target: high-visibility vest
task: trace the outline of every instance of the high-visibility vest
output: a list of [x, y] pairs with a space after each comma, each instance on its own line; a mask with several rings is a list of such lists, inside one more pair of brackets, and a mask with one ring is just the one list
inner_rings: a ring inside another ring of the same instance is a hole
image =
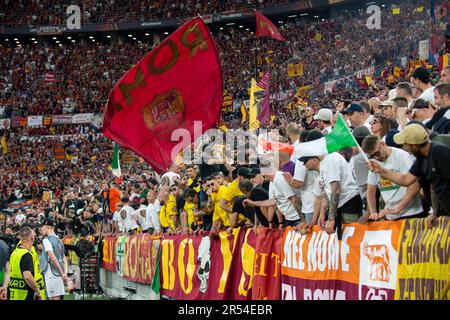
[[42, 299], [45, 299], [45, 287], [43, 277], [40, 271], [39, 260], [37, 254], [35, 250], [28, 250], [24, 248], [17, 247], [13, 252], [10, 257], [10, 275], [9, 292], [10, 290], [9, 299], [12, 300], [25, 300], [28, 294], [28, 287], [23, 276], [20, 266], [20, 262], [24, 254], [29, 253], [32, 255], [33, 264], [34, 270], [34, 278], [39, 289], [41, 294]]

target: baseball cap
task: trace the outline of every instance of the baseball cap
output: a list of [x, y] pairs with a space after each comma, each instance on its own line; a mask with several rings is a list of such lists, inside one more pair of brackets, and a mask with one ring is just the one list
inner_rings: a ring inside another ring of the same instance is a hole
[[41, 224], [41, 226], [55, 226], [55, 224], [54, 220], [50, 218], [46, 218], [46, 220], [45, 218]]
[[390, 100], [385, 101], [381, 102], [380, 106], [391, 106], [391, 108], [394, 104], [394, 102]]
[[318, 111], [318, 112], [313, 118], [315, 119], [313, 120], [331, 121], [332, 117], [333, 117], [333, 113], [331, 110], [326, 108], [323, 108]]
[[423, 99], [418, 99], [413, 103], [412, 108], [413, 109], [425, 109], [429, 108], [429, 102]]
[[245, 177], [243, 178], [248, 178], [249, 174], [250, 174], [250, 170], [249, 169], [245, 167], [242, 167], [238, 169], [237, 174], [240, 176]]
[[261, 170], [258, 168], [251, 168], [249, 173], [248, 178], [251, 178], [257, 176], [259, 174], [261, 174]]
[[346, 111], [349, 115], [350, 114], [354, 112], [364, 112], [363, 107], [361, 105], [354, 103], [350, 105], [351, 106], [346, 109]]
[[399, 145], [408, 144], [415, 145], [419, 145], [424, 143], [428, 141], [428, 134], [424, 127], [418, 124], [410, 124], [405, 127], [401, 132], [394, 135], [394, 142]]
[[303, 163], [305, 164], [310, 160], [318, 157], [300, 157], [298, 160]]

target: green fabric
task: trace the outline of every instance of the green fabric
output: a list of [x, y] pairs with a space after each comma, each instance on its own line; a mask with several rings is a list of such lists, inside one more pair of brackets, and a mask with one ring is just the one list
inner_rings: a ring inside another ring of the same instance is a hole
[[333, 129], [325, 138], [326, 142], [326, 146], [328, 153], [332, 153], [351, 146], [358, 146], [353, 136], [350, 132], [344, 120], [339, 113], [336, 124]]

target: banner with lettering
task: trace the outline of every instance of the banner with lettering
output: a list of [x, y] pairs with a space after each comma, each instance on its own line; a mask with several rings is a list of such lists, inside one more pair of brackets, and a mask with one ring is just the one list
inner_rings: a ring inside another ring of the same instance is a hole
[[[450, 265], [449, 261], [450, 255], [450, 217], [440, 217], [437, 221], [433, 228], [427, 228], [425, 219], [410, 219], [404, 220], [404, 224], [400, 238], [397, 283], [395, 295], [395, 300], [433, 300], [440, 299], [444, 288], [450, 279]], [[446, 296], [446, 300], [450, 299], [450, 290]]]
[[303, 236], [292, 229], [285, 232], [283, 238], [282, 265], [282, 300], [393, 300], [396, 284], [398, 260], [398, 242], [402, 221], [390, 221], [388, 222], [371, 223], [367, 225], [349, 224], [343, 228], [342, 240], [338, 240], [336, 234], [329, 235], [315, 226], [312, 232]]
[[180, 300], [236, 300], [251, 299], [252, 295], [251, 291], [254, 265], [256, 236], [252, 229], [243, 229], [237, 228], [230, 235], [225, 232], [221, 232], [218, 238], [212, 240], [209, 236], [201, 237], [170, 236], [161, 240], [161, 294]]
[[151, 285], [155, 269], [156, 269], [156, 260], [159, 248], [159, 241], [153, 236], [149, 234], [136, 234], [138, 235], [128, 236], [125, 242], [123, 260], [123, 275], [125, 279], [138, 283]]
[[113, 235], [108, 235], [103, 238], [102, 259], [102, 266], [103, 268], [112, 272], [116, 272], [117, 270], [116, 260], [115, 249], [115, 242], [116, 244], [117, 237]]
[[266, 228], [261, 228], [258, 233], [255, 250], [256, 252], [255, 256], [253, 281], [252, 300], [281, 300], [281, 255], [282, 247], [283, 233], [280, 229], [273, 230]]
[[123, 262], [124, 256], [125, 244], [128, 236], [122, 235], [120, 236], [119, 236], [116, 242], [115, 248], [116, 262], [117, 267], [116, 268], [117, 272], [122, 276], [123, 276]]

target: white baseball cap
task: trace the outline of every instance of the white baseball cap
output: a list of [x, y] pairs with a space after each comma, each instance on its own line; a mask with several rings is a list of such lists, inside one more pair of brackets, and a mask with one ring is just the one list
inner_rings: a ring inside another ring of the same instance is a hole
[[330, 109], [324, 108], [323, 108], [318, 111], [318, 112], [313, 118], [315, 119], [313, 120], [331, 121], [333, 117], [333, 113]]

